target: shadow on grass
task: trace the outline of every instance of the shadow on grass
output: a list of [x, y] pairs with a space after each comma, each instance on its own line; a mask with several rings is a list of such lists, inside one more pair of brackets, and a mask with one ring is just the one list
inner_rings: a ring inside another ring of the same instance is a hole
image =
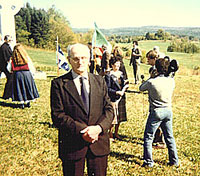
[[136, 144], [143, 145], [143, 138], [133, 137], [128, 136], [124, 135], [119, 135], [120, 139], [116, 139], [115, 137], [115, 139], [120, 141], [129, 142]]
[[52, 125], [50, 122], [40, 122], [38, 123], [48, 127], [49, 128], [56, 128], [53, 123]]
[[9, 103], [1, 101], [0, 102], [0, 106], [7, 107], [15, 108], [19, 108], [19, 104]]
[[144, 92], [132, 90], [128, 90], [125, 92], [129, 93], [133, 93], [144, 94], [149, 94], [146, 92]]
[[117, 159], [122, 160], [126, 162], [129, 162], [134, 163], [140, 165], [140, 162], [136, 161], [139, 159], [139, 160], [143, 160], [143, 158], [141, 158], [141, 157], [130, 154], [123, 153], [117, 152], [112, 151], [110, 154], [111, 157], [115, 157]]

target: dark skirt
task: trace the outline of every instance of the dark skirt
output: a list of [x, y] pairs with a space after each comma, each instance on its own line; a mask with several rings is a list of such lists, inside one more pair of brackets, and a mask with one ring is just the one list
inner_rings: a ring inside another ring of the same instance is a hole
[[15, 101], [26, 101], [33, 100], [39, 97], [39, 96], [34, 80], [30, 71], [18, 71], [14, 72], [14, 77], [12, 93], [12, 100]]
[[119, 113], [117, 121], [118, 121], [118, 123], [125, 121], [127, 121], [126, 106], [126, 100], [125, 96], [123, 96], [120, 101], [118, 105], [118, 109]]

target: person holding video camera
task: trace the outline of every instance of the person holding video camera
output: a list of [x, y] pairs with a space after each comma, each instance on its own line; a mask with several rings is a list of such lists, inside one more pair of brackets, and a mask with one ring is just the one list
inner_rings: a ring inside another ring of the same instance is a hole
[[173, 116], [171, 104], [172, 95], [175, 87], [175, 82], [173, 77], [169, 76], [169, 72], [170, 72], [174, 69], [170, 69], [172, 65], [168, 58], [161, 58], [156, 60], [155, 66], [157, 70], [158, 74], [155, 78], [150, 78], [142, 83], [139, 87], [140, 91], [148, 91], [149, 101], [149, 115], [147, 120], [145, 129], [144, 134], [144, 162], [142, 166], [153, 167], [154, 163], [152, 155], [152, 145], [155, 133], [158, 127], [160, 126], [163, 132], [166, 144], [168, 149], [169, 161], [169, 165], [179, 166], [179, 164], [176, 146], [175, 140], [173, 135], [172, 124], [172, 118]]
[[[156, 77], [158, 73], [156, 67], [155, 68], [155, 63], [156, 61], [159, 57], [157, 52], [154, 51], [156, 50], [149, 50], [151, 51], [147, 52], [146, 56], [148, 65], [152, 65], [151, 66], [149, 70], [150, 77], [152, 78]], [[166, 148], [163, 134], [161, 128], [159, 127], [156, 131], [153, 142], [153, 148], [159, 149], [163, 149]]]

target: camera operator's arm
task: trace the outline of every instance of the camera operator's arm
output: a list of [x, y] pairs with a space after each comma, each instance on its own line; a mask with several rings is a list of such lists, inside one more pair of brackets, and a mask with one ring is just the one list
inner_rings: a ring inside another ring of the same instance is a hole
[[150, 83], [148, 80], [150, 79], [146, 80], [148, 81], [145, 81], [140, 85], [139, 90], [141, 91], [145, 91], [149, 89]]

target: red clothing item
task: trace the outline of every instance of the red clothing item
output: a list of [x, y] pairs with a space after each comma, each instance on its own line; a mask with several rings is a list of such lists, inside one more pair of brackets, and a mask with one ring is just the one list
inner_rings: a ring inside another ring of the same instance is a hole
[[12, 71], [24, 71], [29, 70], [28, 64], [23, 65], [19, 66], [15, 66], [13, 62], [14, 61], [11, 62], [12, 66]]

